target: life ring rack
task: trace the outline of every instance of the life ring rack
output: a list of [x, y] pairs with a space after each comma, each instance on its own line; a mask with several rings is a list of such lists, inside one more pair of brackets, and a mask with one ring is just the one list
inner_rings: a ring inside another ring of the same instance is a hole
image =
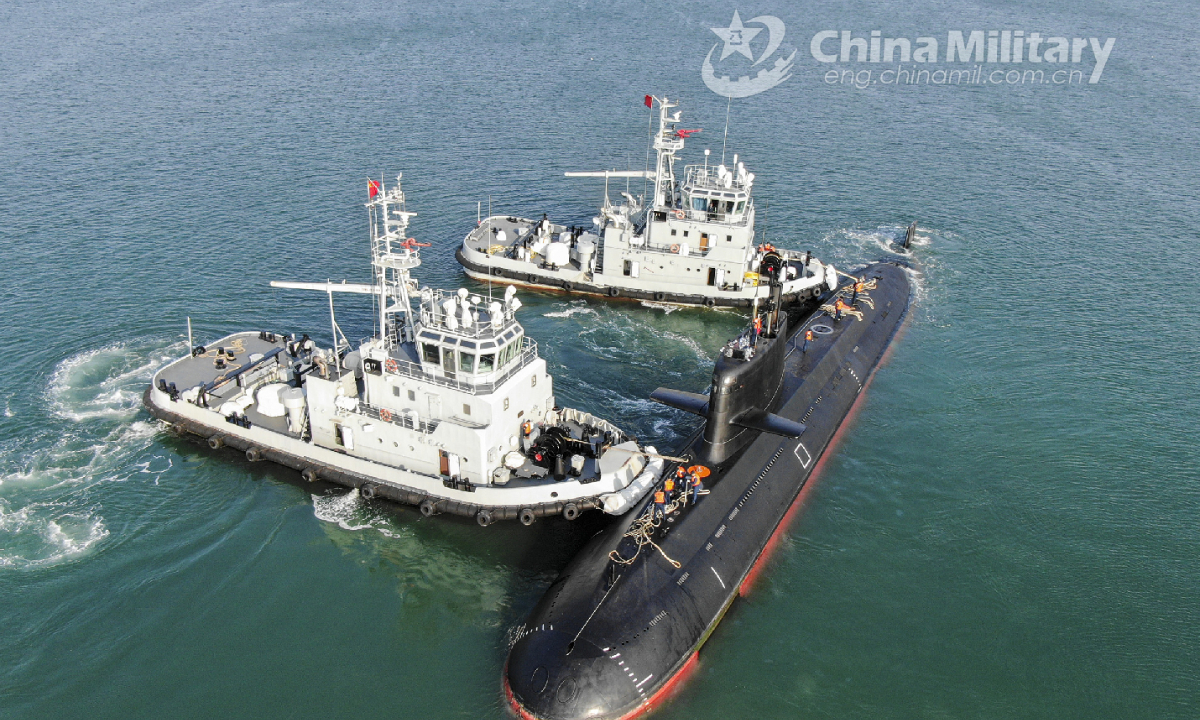
[[397, 360], [394, 358], [388, 358], [384, 364], [385, 369], [390, 373], [396, 374], [399, 370], [399, 366]]
[[386, 408], [379, 408], [379, 416], [381, 421], [390, 423], [392, 420], [392, 414], [390, 410]]

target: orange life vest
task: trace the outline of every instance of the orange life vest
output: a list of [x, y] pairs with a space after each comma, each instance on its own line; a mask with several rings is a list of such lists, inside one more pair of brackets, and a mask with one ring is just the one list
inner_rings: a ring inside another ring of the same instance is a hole
[[655, 494], [655, 504], [665, 504], [665, 493], [662, 491], [657, 491]]

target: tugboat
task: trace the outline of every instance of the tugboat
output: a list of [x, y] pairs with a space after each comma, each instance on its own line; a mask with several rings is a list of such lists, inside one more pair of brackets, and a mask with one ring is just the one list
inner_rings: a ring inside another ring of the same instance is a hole
[[[559, 515], [571, 521], [592, 508], [620, 515], [639, 500], [659, 478], [664, 459], [603, 418], [556, 405], [552, 379], [534, 341], [527, 337], [515, 316], [521, 304], [509, 286], [501, 299], [483, 298], [464, 289], [450, 293], [418, 287], [410, 272], [420, 265], [420, 243], [406, 235], [409, 219], [399, 178], [391, 189], [373, 180], [368, 188], [373, 284], [272, 282], [273, 287], [323, 291], [328, 295], [334, 348], [321, 348], [309, 337], [263, 331], [235, 333], [200, 347], [156, 372], [143, 398], [148, 409], [179, 433], [203, 436], [213, 450], [226, 446], [241, 450], [249, 461], [269, 460], [299, 470], [306, 481], [326, 480], [357, 489], [364, 498], [379, 497], [418, 506], [425, 517], [441, 513], [474, 517], [481, 526], [513, 518], [529, 526], [538, 517]], [[367, 294], [374, 298], [378, 333], [353, 349], [342, 333], [333, 311], [333, 293]], [[418, 312], [412, 312], [410, 293], [418, 298]]]
[[637, 508], [595, 537], [562, 572], [516, 634], [502, 676], [507, 700], [520, 717], [553, 720], [633, 718], [655, 708], [698, 661], [698, 652], [741, 590], [746, 587], [775, 536], [900, 327], [909, 305], [910, 286], [903, 268], [886, 262], [865, 267], [813, 312], [792, 307], [793, 317], [780, 312], [782, 283], [771, 270], [772, 299], [743, 334], [722, 348], [707, 395], [660, 388], [651, 395], [654, 400], [705, 417], [705, 426], [687, 444], [680, 462], [668, 465], [663, 478]]
[[[605, 200], [590, 228], [570, 227], [550, 222], [496, 214], [479, 220], [455, 254], [457, 259], [472, 278], [546, 289], [687, 305], [750, 307], [760, 295], [761, 264], [766, 253], [774, 251], [785, 261], [780, 278], [784, 302], [812, 299], [838, 286], [837, 271], [806, 254], [775, 249], [765, 243], [755, 244], [755, 208], [752, 190], [755, 177], [734, 154], [732, 166], [709, 165], [707, 149], [704, 164], [685, 166], [681, 183], [675, 174], [675, 156], [695, 130], [678, 128], [681, 112], [667, 113], [678, 104], [646, 95], [647, 105], [658, 104], [659, 127], [653, 141], [657, 158], [655, 171], [567, 172], [566, 177], [605, 177]], [[621, 205], [611, 204], [608, 194], [609, 178], [646, 178], [654, 183], [650, 204], [624, 190]]]

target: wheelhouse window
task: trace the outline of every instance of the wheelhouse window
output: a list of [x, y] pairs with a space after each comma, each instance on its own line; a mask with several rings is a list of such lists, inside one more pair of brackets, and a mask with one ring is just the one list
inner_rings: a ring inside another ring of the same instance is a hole
[[692, 197], [692, 210], [702, 211], [706, 210], [707, 206], [707, 199], [703, 197]]
[[444, 368], [452, 373], [456, 367], [455, 358], [455, 350], [448, 348], [442, 348], [442, 363]]
[[424, 361], [436, 364], [439, 363], [439, 348], [436, 344], [428, 343], [422, 343], [422, 349]]
[[495, 354], [491, 353], [480, 355], [479, 359], [478, 372], [483, 373], [492, 372], [495, 368]]
[[475, 355], [471, 353], [463, 351], [460, 351], [459, 356], [459, 369], [461, 372], [470, 373], [474, 372], [474, 365]]
[[511, 362], [519, 356], [521, 351], [523, 338], [522, 334], [517, 334], [515, 340], [502, 348], [499, 354], [499, 360], [498, 367], [505, 367]]

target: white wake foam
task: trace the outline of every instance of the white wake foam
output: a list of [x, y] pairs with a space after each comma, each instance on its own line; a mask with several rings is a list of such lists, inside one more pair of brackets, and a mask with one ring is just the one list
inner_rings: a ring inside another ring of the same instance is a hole
[[170, 347], [154, 346], [133, 347], [123, 342], [75, 355], [60, 362], [50, 377], [47, 390], [47, 396], [54, 414], [77, 422], [94, 419], [131, 417], [139, 410], [142, 394], [154, 371], [186, 348], [180, 343]]
[[79, 556], [110, 534], [102, 520], [92, 509], [72, 510], [60, 503], [31, 503], [14, 510], [0, 497], [0, 567], [30, 568], [50, 565]]
[[397, 533], [391, 529], [389, 520], [373, 509], [361, 496], [357, 489], [353, 489], [348, 492], [337, 490], [331, 490], [322, 495], [311, 494], [314, 517], [322, 521], [334, 524], [347, 531], [374, 530], [388, 537], [398, 537]]
[[642, 307], [663, 311], [667, 315], [682, 308], [682, 305], [643, 300], [639, 302]]
[[[23, 568], [39, 567], [79, 558], [109, 535], [94, 488], [105, 483], [120, 483], [134, 478], [154, 484], [173, 466], [169, 455], [148, 453], [161, 429], [158, 421], [134, 420], [140, 409], [141, 395], [155, 369], [171, 357], [172, 346], [148, 342], [142, 345], [119, 344], [80, 353], [61, 361], [50, 375], [44, 393], [48, 423], [28, 436], [5, 439], [0, 451], [0, 567]], [[13, 416], [6, 403], [6, 416]]]
[[600, 315], [596, 309], [588, 306], [585, 300], [571, 302], [571, 306], [564, 310], [544, 313], [542, 317], [553, 318], [567, 318], [578, 315], [587, 315], [598, 318]]

